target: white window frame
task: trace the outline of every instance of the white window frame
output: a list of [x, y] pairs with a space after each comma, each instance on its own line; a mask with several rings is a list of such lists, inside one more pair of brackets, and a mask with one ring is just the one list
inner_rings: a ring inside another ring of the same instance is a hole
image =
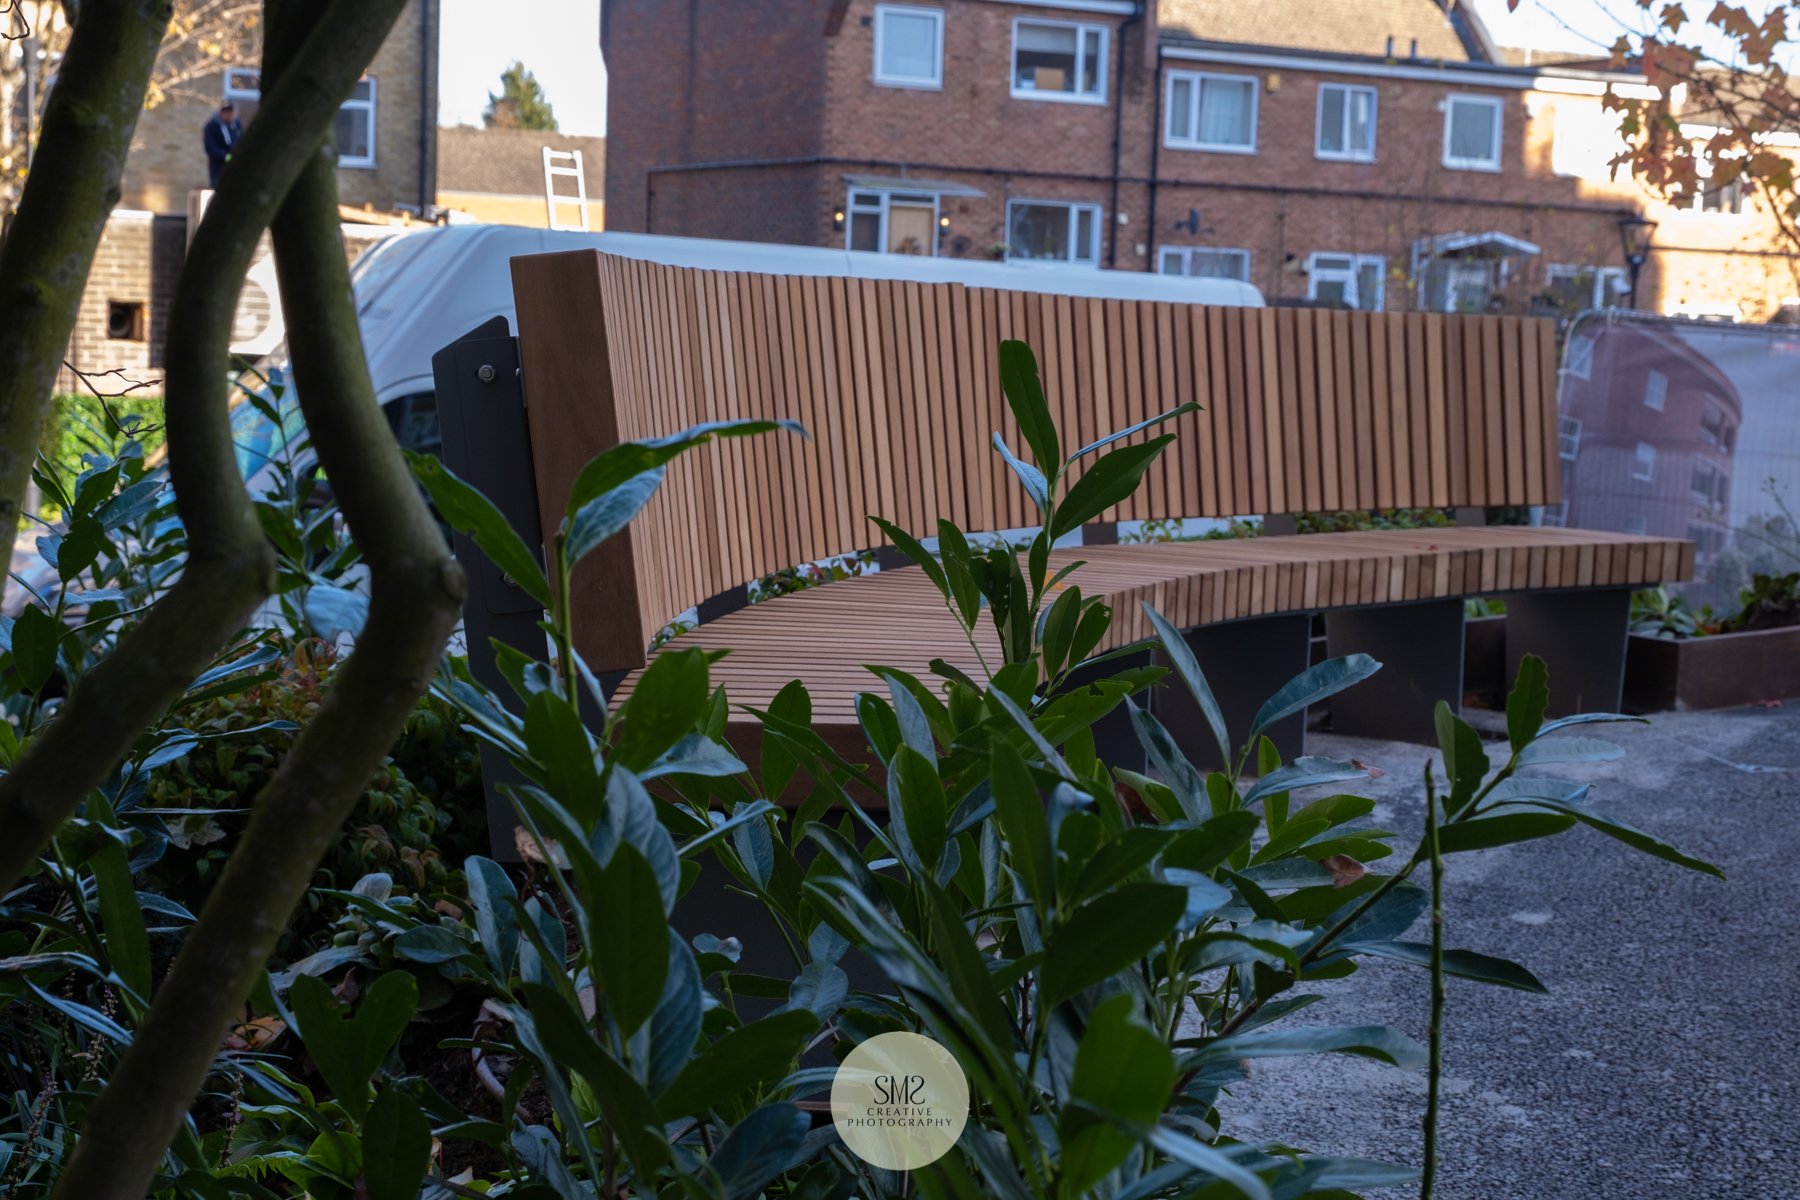
[[1654, 369], [1647, 371], [1643, 402], [1644, 406], [1656, 412], [1664, 412], [1666, 408], [1669, 383], [1668, 375]]
[[[1100, 259], [1101, 231], [1104, 220], [1104, 207], [1090, 202], [1019, 197], [1009, 199], [1006, 208], [1004, 229], [1006, 234], [1007, 262], [1024, 265], [1048, 267], [1079, 266], [1098, 267]], [[1068, 210], [1070, 247], [1075, 248], [1079, 211], [1085, 209], [1093, 213], [1089, 257], [1058, 260], [1018, 257], [1014, 257], [1011, 244], [1012, 214], [1015, 207], [1023, 205], [1061, 207]]]
[[[1164, 103], [1164, 145], [1170, 148], [1211, 152], [1253, 155], [1257, 153], [1259, 133], [1261, 80], [1257, 76], [1213, 71], [1172, 71], [1166, 72]], [[1206, 142], [1200, 139], [1202, 83], [1206, 78], [1248, 84], [1251, 100], [1248, 144]], [[1189, 127], [1193, 136], [1178, 139], [1170, 131], [1174, 111], [1173, 94], [1177, 81], [1186, 81], [1190, 86]]]
[[1622, 532], [1631, 535], [1646, 535], [1648, 527], [1647, 519], [1644, 515], [1634, 514], [1623, 518], [1622, 523], [1624, 527]]
[[365, 156], [348, 156], [340, 153], [335, 161], [338, 168], [374, 169], [377, 165], [378, 120], [378, 84], [375, 75], [366, 75], [357, 83], [366, 82], [369, 86], [369, 97], [365, 100], [352, 97], [344, 101], [339, 111], [354, 110], [366, 111], [369, 124], [369, 153]]
[[[1251, 266], [1251, 253], [1247, 248], [1203, 246], [1165, 246], [1160, 248], [1158, 263], [1159, 273], [1167, 274], [1163, 269], [1164, 264], [1173, 258], [1181, 263], [1180, 277], [1207, 278], [1228, 278], [1249, 283]], [[1222, 277], [1216, 276], [1194, 276], [1190, 274], [1191, 258], [1198, 253], [1236, 256], [1242, 265], [1242, 275]]]
[[1632, 477], [1636, 481], [1653, 482], [1657, 456], [1655, 446], [1651, 443], [1639, 441], [1636, 445], [1633, 462]]
[[936, 193], [914, 192], [895, 192], [883, 189], [851, 187], [846, 194], [844, 233], [846, 250], [853, 250], [852, 240], [857, 212], [878, 215], [878, 249], [874, 251], [856, 251], [860, 253], [894, 254], [889, 247], [889, 221], [892, 202], [895, 195], [904, 196], [909, 206], [924, 207], [917, 202], [929, 197], [932, 208], [932, 237], [927, 252], [917, 257], [936, 257], [938, 252], [937, 242], [941, 216], [941, 199]]
[[[1353, 308], [1360, 311], [1382, 311], [1385, 305], [1386, 259], [1383, 255], [1315, 251], [1308, 257], [1308, 300], [1318, 300], [1317, 285], [1321, 278], [1344, 283], [1346, 298]], [[1378, 282], [1374, 306], [1365, 306], [1362, 302], [1359, 282], [1363, 267], [1375, 266]], [[1348, 260], [1348, 267], [1320, 267], [1317, 261], [1321, 258]]]
[[[356, 81], [369, 83], [369, 96], [367, 100], [352, 98], [346, 100], [340, 107], [340, 111], [347, 109], [366, 110], [368, 114], [370, 154], [364, 156], [338, 156], [336, 166], [340, 168], [361, 169], [374, 169], [377, 165], [376, 149], [378, 142], [378, 84], [375, 76], [367, 75]], [[260, 69], [253, 67], [225, 67], [222, 78], [222, 97], [235, 103], [260, 104]], [[257, 77], [259, 86], [254, 88], [234, 82], [239, 75], [251, 75]]]
[[1626, 276], [1625, 269], [1617, 267], [1603, 267], [1564, 263], [1553, 263], [1546, 267], [1546, 287], [1553, 287], [1561, 280], [1570, 279], [1578, 280], [1584, 274], [1593, 277], [1588, 305], [1595, 310], [1612, 306], [1608, 302], [1608, 296], [1622, 294], [1611, 287], [1613, 279], [1624, 280]]
[[[1449, 169], [1494, 172], [1501, 171], [1503, 158], [1505, 103], [1501, 98], [1471, 93], [1448, 93], [1443, 102], [1444, 125], [1442, 165]], [[1480, 105], [1492, 108], [1494, 115], [1492, 157], [1487, 159], [1463, 159], [1452, 156], [1453, 115], [1456, 107], [1464, 104]]]
[[[1315, 131], [1315, 157], [1329, 161], [1374, 162], [1376, 158], [1379, 92], [1375, 87], [1337, 83], [1321, 83], [1318, 88]], [[1323, 147], [1324, 121], [1324, 101], [1327, 90], [1336, 90], [1345, 93], [1342, 134], [1345, 149], [1341, 151], [1328, 151]], [[1351, 96], [1355, 93], [1365, 93], [1369, 98], [1370, 126], [1370, 145], [1367, 152], [1350, 149], [1350, 130]]]
[[1583, 422], [1578, 418], [1564, 415], [1559, 417], [1558, 438], [1558, 448], [1559, 458], [1563, 461], [1574, 462], [1578, 457], [1583, 427]]
[[[882, 3], [875, 6], [871, 77], [873, 83], [878, 86], [924, 90], [942, 90], [943, 74], [945, 16], [943, 9], [915, 5]], [[887, 74], [882, 70], [884, 18], [890, 15], [929, 18], [934, 24], [934, 65], [932, 78]]]
[[[1083, 22], [1020, 16], [1014, 18], [1012, 26], [1012, 45], [1008, 63], [1008, 82], [1012, 98], [1029, 100], [1096, 105], [1109, 104], [1109, 62], [1110, 28], [1104, 25]], [[1086, 36], [1098, 34], [1097, 72], [1094, 90], [1090, 92], [1053, 92], [1019, 88], [1017, 66], [1019, 29], [1023, 25], [1074, 29], [1076, 36], [1076, 68], [1079, 73]]]

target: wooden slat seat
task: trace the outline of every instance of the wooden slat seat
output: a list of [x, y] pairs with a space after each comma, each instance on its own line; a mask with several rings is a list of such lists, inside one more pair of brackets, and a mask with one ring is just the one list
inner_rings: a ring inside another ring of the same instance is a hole
[[[891, 570], [736, 610], [718, 599], [771, 572], [876, 546], [873, 513], [925, 537], [944, 519], [971, 533], [1032, 527], [1037, 514], [987, 442], [994, 432], [1023, 447], [997, 380], [996, 345], [1018, 337], [1038, 353], [1046, 398], [1067, 446], [1078, 446], [1191, 400], [1204, 410], [1167, 428], [1179, 435], [1132, 498], [1099, 519], [1204, 518], [1365, 509], [1555, 505], [1560, 498], [1554, 327], [1539, 319], [1217, 307], [1084, 297], [889, 279], [767, 275], [678, 267], [585, 251], [514, 260], [520, 352], [541, 528], [554, 530], [579, 468], [608, 446], [719, 419], [789, 417], [813, 431], [810, 441], [784, 435], [716, 443], [681, 458], [638, 520], [578, 566], [571, 587], [580, 653], [627, 696], [654, 634], [692, 605], [725, 612], [671, 643], [731, 650], [716, 675], [736, 704], [760, 707], [793, 678], [808, 685], [820, 726], [854, 749], [853, 695], [875, 687], [864, 663], [924, 672], [934, 656], [974, 672], [974, 655], [917, 569]], [[1629, 588], [1692, 576], [1693, 546], [1680, 540], [1546, 528], [1446, 528], [1084, 548], [1080, 587], [1112, 598], [1115, 646], [1147, 637], [1146, 600], [1194, 635], [1230, 629], [1211, 649], [1229, 675], [1234, 652], [1253, 673], [1240, 691], [1265, 695], [1309, 652], [1312, 614], [1323, 612], [1334, 653], [1365, 649], [1391, 666], [1359, 688], [1379, 720], [1461, 699], [1462, 596], [1508, 594], [1508, 657], [1529, 651], [1550, 659], [1562, 703], [1617, 704]]]
[[[1142, 545], [1111, 545], [1053, 552], [1052, 569], [1079, 558], [1087, 564], [1068, 580], [1089, 595], [1105, 595], [1117, 614], [1102, 651], [1152, 636], [1141, 606], [1148, 601], [1182, 628], [1285, 614], [1524, 591], [1585, 587], [1637, 587], [1691, 574], [1693, 543], [1673, 539], [1532, 527], [1495, 527], [1362, 532]], [[811, 695], [815, 728], [843, 753], [856, 754], [862, 745], [852, 702], [857, 693], [885, 690], [868, 665], [892, 666], [925, 677], [937, 657], [979, 679], [980, 663], [938, 594], [920, 570], [908, 567], [794, 593], [737, 611], [672, 639], [665, 647], [727, 650], [712, 675], [735, 705], [764, 709], [783, 686], [800, 678]], [[752, 748], [759, 726], [745, 715], [732, 721], [731, 741]], [[984, 623], [977, 634], [991, 665], [1001, 660], [992, 625]], [[615, 703], [631, 694], [635, 672], [617, 688]]]

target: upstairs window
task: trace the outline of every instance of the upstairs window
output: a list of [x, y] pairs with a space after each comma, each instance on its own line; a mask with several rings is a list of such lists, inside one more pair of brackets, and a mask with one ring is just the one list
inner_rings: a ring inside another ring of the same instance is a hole
[[1230, 248], [1182, 247], [1164, 247], [1160, 253], [1160, 272], [1165, 275], [1227, 279], [1248, 282], [1250, 275], [1250, 252], [1246, 249]]
[[937, 89], [942, 87], [943, 11], [939, 9], [887, 4], [878, 4], [875, 9], [873, 82], [885, 86]]
[[1254, 153], [1256, 148], [1257, 108], [1257, 80], [1250, 76], [1187, 72], [1168, 73], [1166, 144], [1172, 147], [1240, 153]]
[[1445, 99], [1444, 166], [1455, 169], [1499, 171], [1500, 165], [1503, 104], [1498, 98], [1472, 95], [1450, 95]]
[[1650, 370], [1647, 375], [1643, 402], [1645, 406], [1655, 411], [1661, 412], [1665, 410], [1669, 383], [1668, 377], [1659, 371]]
[[1558, 445], [1560, 460], [1574, 462], [1578, 456], [1583, 424], [1579, 419], [1563, 415], [1559, 420]]
[[337, 154], [337, 165], [341, 168], [372, 168], [376, 166], [375, 148], [376, 136], [376, 81], [371, 77], [365, 77], [356, 83], [334, 119], [332, 141]]
[[1099, 261], [1099, 237], [1101, 210], [1098, 205], [1058, 202], [1009, 200], [1007, 212], [1008, 261], [1051, 264], [1097, 266]]
[[1014, 24], [1012, 95], [1020, 98], [1105, 103], [1107, 30], [1104, 26], [1020, 18]]
[[1316, 156], [1322, 159], [1370, 162], [1375, 159], [1375, 144], [1377, 93], [1373, 87], [1323, 84], [1319, 87]]
[[[366, 76], [356, 83], [334, 119], [331, 138], [339, 168], [372, 168], [376, 166], [376, 80]], [[233, 103], [237, 119], [248, 127], [260, 103], [260, 72], [252, 68], [227, 68], [224, 73], [223, 98]]]
[[1648, 482], [1653, 480], [1656, 461], [1656, 448], [1651, 443], [1639, 442], [1636, 446], [1633, 466], [1632, 479]]

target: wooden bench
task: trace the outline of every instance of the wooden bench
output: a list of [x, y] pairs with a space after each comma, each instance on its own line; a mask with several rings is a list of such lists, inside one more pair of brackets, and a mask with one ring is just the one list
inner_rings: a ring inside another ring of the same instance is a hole
[[[583, 655], [627, 695], [652, 639], [671, 619], [698, 604], [703, 623], [671, 642], [730, 650], [714, 674], [735, 704], [761, 707], [796, 677], [811, 691], [815, 726], [846, 752], [862, 752], [852, 697], [877, 685], [864, 663], [924, 672], [934, 656], [973, 670], [972, 653], [918, 569], [887, 570], [745, 607], [744, 584], [777, 570], [878, 545], [872, 513], [928, 537], [943, 517], [968, 530], [1014, 530], [1034, 523], [1028, 501], [988, 443], [993, 430], [1022, 445], [999, 389], [993, 355], [1001, 338], [1020, 338], [1036, 349], [1065, 440], [1078, 445], [1191, 399], [1205, 409], [1171, 427], [1180, 437], [1109, 521], [1430, 506], [1464, 511], [1558, 501], [1555, 341], [1549, 322], [1516, 318], [1209, 307], [854, 278], [765, 275], [682, 268], [583, 250], [513, 260], [531, 458], [544, 527], [558, 519], [574, 473], [607, 445], [733, 416], [797, 418], [814, 438], [768, 437], [713, 444], [673, 465], [660, 493], [630, 530], [585, 561], [574, 576]], [[1509, 667], [1528, 651], [1548, 659], [1562, 709], [1617, 707], [1630, 588], [1691, 576], [1694, 547], [1685, 541], [1548, 527], [1459, 527], [1139, 545], [1091, 544], [1056, 555], [1087, 560], [1076, 582], [1111, 597], [1119, 646], [1150, 634], [1140, 603], [1149, 600], [1189, 634], [1238, 735], [1267, 693], [1310, 660], [1315, 614], [1325, 613], [1330, 652], [1368, 651], [1388, 666], [1332, 704], [1336, 730], [1428, 739], [1433, 702], [1460, 703], [1464, 596], [1507, 596]], [[1176, 689], [1159, 690], [1158, 713], [1179, 736], [1199, 722]], [[729, 730], [740, 751], [755, 754], [757, 722], [746, 713]], [[1280, 732], [1291, 752], [1302, 735], [1299, 716]], [[457, 470], [455, 421], [447, 411], [445, 439]], [[1187, 738], [1199, 761], [1208, 739]]]

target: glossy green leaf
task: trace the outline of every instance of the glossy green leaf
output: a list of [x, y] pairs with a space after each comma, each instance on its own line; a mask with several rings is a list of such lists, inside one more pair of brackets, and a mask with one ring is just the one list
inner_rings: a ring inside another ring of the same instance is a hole
[[[1468, 950], [1446, 949], [1443, 955], [1444, 970], [1449, 975], [1532, 992], [1547, 993], [1548, 989], [1526, 968], [1514, 962]], [[1426, 967], [1431, 965], [1431, 947], [1428, 943], [1389, 941], [1346, 944], [1338, 948], [1353, 954], [1386, 958]]]
[[784, 430], [806, 437], [811, 437], [802, 425], [792, 420], [753, 419], [710, 422], [696, 425], [675, 434], [616, 445], [592, 459], [576, 477], [564, 514], [571, 518], [584, 506], [596, 498], [647, 472], [663, 466], [687, 450], [718, 437], [743, 437]]
[[650, 767], [699, 724], [710, 705], [709, 664], [706, 653], [701, 649], [667, 650], [656, 655], [640, 676], [632, 692], [614, 715], [612, 759], [635, 772]]
[[520, 934], [518, 923], [517, 892], [509, 876], [498, 863], [481, 856], [470, 856], [465, 862], [464, 875], [477, 936], [487, 960], [497, 976], [504, 981], [510, 973], [517, 957]]
[[593, 744], [574, 706], [562, 697], [549, 691], [534, 694], [527, 705], [523, 733], [531, 755], [544, 769], [543, 782], [551, 794], [585, 825], [599, 816], [601, 797]]
[[1322, 756], [1303, 756], [1258, 779], [1245, 794], [1242, 803], [1246, 808], [1269, 796], [1329, 784], [1368, 779], [1368, 770], [1349, 763], [1336, 761]]
[[14, 667], [25, 690], [36, 694], [42, 690], [54, 672], [59, 643], [65, 631], [63, 626], [50, 615], [36, 606], [27, 605], [13, 623], [11, 643]]
[[1174, 435], [1164, 435], [1145, 442], [1111, 451], [1094, 462], [1071, 487], [1057, 508], [1051, 530], [1051, 538], [1057, 538], [1100, 516], [1104, 512], [1127, 499], [1137, 490], [1147, 469], [1174, 439]]
[[893, 523], [880, 517], [870, 516], [869, 520], [880, 528], [903, 554], [923, 571], [946, 600], [951, 598], [950, 590], [941, 564], [920, 542], [909, 533]]
[[1262, 733], [1283, 719], [1301, 711], [1368, 678], [1381, 668], [1381, 664], [1366, 654], [1353, 654], [1320, 662], [1296, 676], [1276, 692], [1257, 713], [1246, 740], [1252, 743]]
[[1218, 1039], [1206, 1045], [1197, 1056], [1198, 1061], [1220, 1058], [1234, 1059], [1307, 1055], [1323, 1053], [1342, 1053], [1366, 1057], [1409, 1069], [1423, 1067], [1426, 1061], [1426, 1049], [1408, 1036], [1388, 1026], [1364, 1025], [1360, 1026], [1319, 1026], [1251, 1032]]
[[995, 738], [990, 757], [991, 779], [996, 817], [1007, 842], [1011, 862], [1029, 896], [1042, 914], [1055, 902], [1053, 855], [1042, 796], [1021, 755], [1010, 743]]
[[1523, 804], [1530, 804], [1547, 809], [1550, 813], [1580, 822], [1628, 846], [1665, 861], [1722, 879], [1726, 876], [1719, 867], [1685, 853], [1656, 837], [1625, 823], [1597, 812], [1585, 804], [1544, 800], [1523, 800]]
[[1095, 1009], [1077, 1049], [1068, 1095], [1075, 1105], [1063, 1108], [1060, 1125], [1062, 1181], [1069, 1195], [1083, 1195], [1113, 1171], [1138, 1144], [1138, 1138], [1119, 1125], [1092, 1114], [1101, 1114], [1144, 1127], [1157, 1124], [1176, 1076], [1174, 1058], [1163, 1038], [1136, 1019], [1136, 999], [1128, 994], [1111, 997]]
[[1047, 471], [1060, 465], [1061, 453], [1055, 424], [1044, 395], [1036, 356], [1026, 342], [1010, 339], [1001, 342], [997, 351], [1002, 390], [1021, 432], [1039, 467]]
[[1507, 699], [1506, 710], [1508, 734], [1512, 752], [1518, 753], [1539, 736], [1549, 701], [1548, 674], [1544, 660], [1533, 654], [1526, 654], [1521, 660], [1514, 686]]
[[751, 1200], [763, 1194], [765, 1186], [799, 1160], [811, 1122], [809, 1115], [793, 1104], [784, 1102], [764, 1106], [751, 1112], [727, 1134], [707, 1163], [720, 1180], [727, 1200]]
[[485, 496], [455, 475], [438, 458], [408, 451], [407, 456], [414, 475], [424, 487], [440, 517], [454, 529], [469, 536], [496, 566], [547, 609], [551, 604], [550, 586], [534, 552], [528, 548], [508, 521]]
[[1589, 763], [1617, 760], [1624, 756], [1621, 746], [1599, 739], [1578, 736], [1574, 737], [1541, 738], [1526, 746], [1519, 754], [1520, 769], [1554, 764]]
[[999, 432], [992, 434], [992, 443], [1006, 464], [1014, 473], [1040, 512], [1048, 511], [1050, 501], [1048, 480], [1040, 470], [1018, 458], [1007, 445]]
[[586, 502], [569, 520], [563, 534], [565, 566], [572, 568], [591, 552], [626, 528], [655, 494], [664, 477], [663, 469], [657, 468], [633, 477]]
[[1162, 651], [1197, 703], [1220, 750], [1220, 763], [1232, 762], [1232, 747], [1223, 714], [1198, 662], [1185, 638], [1154, 606], [1146, 603], [1142, 607], [1159, 636]]
[[423, 1180], [430, 1167], [433, 1140], [430, 1123], [415, 1100], [394, 1086], [382, 1091], [370, 1109], [363, 1131], [364, 1145], [373, 1152], [364, 1155], [364, 1191], [368, 1200], [416, 1200]]
[[666, 1120], [726, 1109], [751, 1092], [770, 1087], [784, 1076], [818, 1026], [818, 1019], [807, 1010], [787, 1010], [737, 1028], [704, 1048], [682, 1071], [671, 1086], [657, 1098], [657, 1106]]
[[1551, 836], [1566, 831], [1575, 824], [1574, 816], [1555, 812], [1513, 812], [1452, 822], [1439, 827], [1439, 849], [1445, 854], [1491, 848]]
[[1444, 805], [1445, 811], [1453, 817], [1460, 813], [1479, 791], [1489, 769], [1489, 761], [1479, 735], [1468, 723], [1456, 715], [1445, 701], [1439, 700], [1434, 711], [1434, 721], [1450, 791]]
[[1142, 882], [1125, 885], [1076, 910], [1064, 925], [1051, 933], [1039, 982], [1042, 1004], [1046, 1010], [1126, 968], [1165, 942], [1186, 910], [1187, 895], [1183, 889], [1165, 884]]
[[654, 1011], [662, 995], [668, 968], [668, 937], [658, 881], [648, 861], [634, 846], [621, 844], [598, 873], [596, 893], [587, 897], [590, 939], [589, 956], [606, 1008], [625, 1034], [635, 1031]]
[[1201, 411], [1201, 406], [1193, 402], [1187, 402], [1177, 407], [1117, 431], [1084, 446], [1068, 457], [1067, 462], [1071, 464], [1080, 458], [1115, 442], [1162, 423], [1190, 413]]
[[380, 976], [365, 992], [353, 1016], [334, 1000], [326, 984], [310, 974], [296, 979], [289, 993], [289, 1005], [299, 1022], [302, 1041], [337, 1100], [360, 1122], [368, 1112], [370, 1082], [410, 1021], [418, 1003], [418, 988], [413, 976], [403, 971], [390, 971]]

